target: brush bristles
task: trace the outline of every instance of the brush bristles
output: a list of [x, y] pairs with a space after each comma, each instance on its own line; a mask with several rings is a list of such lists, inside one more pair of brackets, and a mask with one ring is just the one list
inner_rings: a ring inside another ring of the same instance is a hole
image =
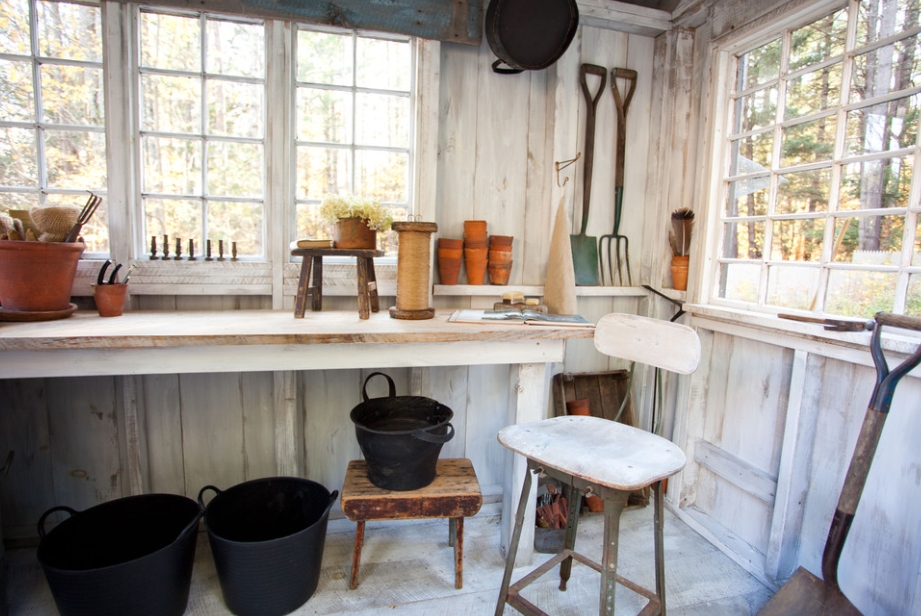
[[681, 208], [674, 211], [671, 216], [671, 228], [669, 232], [669, 241], [674, 256], [687, 256], [689, 253], [692, 231], [695, 215], [693, 211], [689, 208]]

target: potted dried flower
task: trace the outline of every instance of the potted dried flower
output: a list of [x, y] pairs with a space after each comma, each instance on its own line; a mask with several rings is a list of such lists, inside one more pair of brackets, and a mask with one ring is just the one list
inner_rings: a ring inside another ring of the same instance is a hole
[[330, 194], [323, 199], [319, 213], [321, 218], [333, 224], [333, 238], [337, 248], [350, 249], [376, 249], [376, 232], [388, 230], [393, 221], [391, 212], [378, 201], [355, 195], [340, 195]]
[[679, 208], [671, 213], [671, 227], [669, 231], [669, 242], [673, 256], [671, 264], [671, 270], [673, 281], [673, 289], [678, 290], [686, 290], [687, 286], [689, 255], [690, 245], [695, 215], [691, 208]]

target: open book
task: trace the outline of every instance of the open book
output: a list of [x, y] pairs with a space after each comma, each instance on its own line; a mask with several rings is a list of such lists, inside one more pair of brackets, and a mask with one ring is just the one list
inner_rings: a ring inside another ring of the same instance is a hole
[[454, 311], [448, 318], [448, 322], [469, 323], [491, 323], [525, 325], [539, 325], [563, 327], [594, 327], [593, 323], [579, 315], [560, 315], [543, 313], [527, 309], [520, 310], [516, 309], [497, 310], [463, 309]]

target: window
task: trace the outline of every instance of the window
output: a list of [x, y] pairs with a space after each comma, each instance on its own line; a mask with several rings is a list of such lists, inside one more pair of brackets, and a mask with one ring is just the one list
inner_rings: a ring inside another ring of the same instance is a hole
[[201, 250], [207, 240], [225, 244], [228, 254], [233, 246], [240, 257], [264, 257], [265, 131], [265, 91], [266, 55], [263, 23], [234, 20], [202, 15], [177, 15], [141, 10], [139, 20], [140, 43], [139, 68], [141, 197], [145, 228], [142, 237], [162, 236], [173, 237], [172, 254], [186, 250], [191, 239]]
[[[118, 3], [101, 4], [95, 1], [3, 0], [0, 9], [0, 212], [52, 204], [83, 205], [91, 191], [120, 203], [117, 218], [101, 206], [82, 233], [89, 247], [84, 256], [102, 258], [110, 252], [110, 231], [131, 237], [112, 237], [112, 244], [142, 259], [150, 254], [152, 237], [161, 256], [166, 237], [170, 256], [188, 257], [190, 239], [199, 257], [209, 241], [223, 241], [226, 257], [234, 244], [240, 260], [265, 261], [271, 256], [266, 238], [327, 235], [316, 213], [326, 193], [354, 193], [379, 199], [401, 220], [412, 210], [415, 126], [415, 41], [409, 37]], [[131, 54], [103, 53], [105, 44], [131, 46]], [[383, 249], [395, 253], [394, 238], [379, 234]], [[106, 124], [106, 108], [114, 118]]]
[[808, 310], [867, 317], [880, 310], [921, 315], [921, 238], [919, 198], [913, 172], [918, 150], [918, 117], [921, 110], [921, 57], [918, 0], [854, 0], [819, 18], [787, 29], [768, 40], [763, 39], [732, 55], [733, 82], [727, 98], [727, 136], [723, 142], [720, 208], [720, 238], [712, 292], [720, 303]]
[[[377, 199], [394, 211], [394, 220], [404, 220], [410, 208], [410, 171], [412, 167], [414, 69], [412, 47], [409, 39], [312, 30], [300, 27], [296, 39], [296, 178], [297, 227], [300, 238], [322, 236], [324, 223], [317, 218], [318, 205], [325, 194], [354, 193]], [[383, 248], [389, 252], [395, 251], [393, 233], [383, 238]]]
[[[88, 199], [87, 189], [104, 195], [107, 179], [103, 82], [103, 40], [100, 7], [95, 5], [23, 0], [4, 0], [0, 5], [0, 211], [28, 210], [35, 206], [58, 205], [82, 206]], [[82, 232], [88, 252], [108, 253], [107, 213], [103, 205]]]

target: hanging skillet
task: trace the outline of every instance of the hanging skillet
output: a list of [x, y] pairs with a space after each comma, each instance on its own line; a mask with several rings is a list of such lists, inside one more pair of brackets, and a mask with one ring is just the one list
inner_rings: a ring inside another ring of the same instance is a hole
[[[498, 58], [492, 65], [494, 73], [513, 74], [528, 70], [540, 70], [548, 67], [559, 59], [568, 47], [576, 33], [579, 17], [576, 0], [490, 0], [485, 19], [486, 38], [491, 49]], [[501, 67], [504, 62], [509, 68]]]

